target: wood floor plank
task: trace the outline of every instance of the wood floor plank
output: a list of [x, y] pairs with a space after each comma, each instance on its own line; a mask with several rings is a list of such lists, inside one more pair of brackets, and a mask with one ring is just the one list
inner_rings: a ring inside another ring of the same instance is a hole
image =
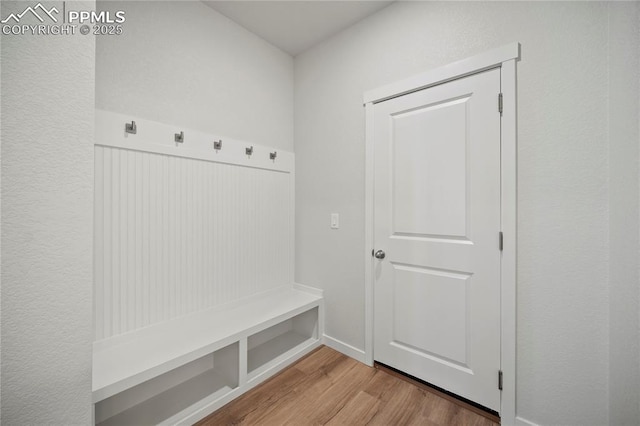
[[311, 374], [323, 368], [327, 368], [334, 363], [343, 359], [344, 355], [323, 345], [313, 353], [312, 356], [307, 356], [296, 363], [296, 368], [297, 368], [307, 374]]
[[400, 383], [396, 378], [380, 370], [375, 369], [375, 373], [369, 383], [365, 386], [364, 391], [377, 398], [385, 402], [389, 401], [393, 396]]
[[372, 419], [370, 424], [375, 425], [406, 425], [414, 423], [414, 420], [421, 415], [419, 408], [422, 404], [425, 394], [421, 389], [406, 383], [401, 382], [391, 399], [384, 405], [384, 409], [379, 412], [377, 416]]
[[343, 406], [337, 414], [325, 424], [333, 426], [351, 425], [355, 426], [362, 425], [367, 425], [378, 412], [379, 406], [381, 402], [380, 400], [361, 390]]
[[207, 420], [207, 425], [231, 424], [241, 424], [246, 418], [249, 422], [258, 417], [262, 416], [267, 409], [277, 403], [289, 394], [296, 384], [308, 379], [308, 375], [293, 367], [283, 371], [277, 376], [278, 380], [269, 380], [233, 401], [232, 403], [226, 405], [211, 415]]
[[423, 406], [422, 415], [431, 422], [435, 424], [442, 425], [454, 424], [453, 421], [459, 409], [459, 406], [449, 401], [431, 394], [430, 395], [432, 400], [430, 404], [426, 404]]
[[308, 391], [303, 393], [302, 398], [296, 412], [292, 414], [285, 424], [299, 425], [306, 419], [313, 418], [316, 424], [327, 424], [344, 406], [349, 400], [354, 397], [361, 388], [363, 383], [369, 380], [373, 372], [368, 369], [361, 369], [361, 364], [354, 360], [348, 359], [346, 363], [348, 368], [339, 375], [332, 375], [336, 373], [335, 369], [322, 378], [328, 377], [329, 384], [326, 380], [320, 380], [312, 385]]
[[200, 422], [197, 426], [241, 425], [281, 426], [329, 425], [333, 426], [354, 425], [489, 426], [500, 425], [478, 413], [428, 390], [422, 386], [395, 376], [382, 369], [371, 368], [327, 347], [322, 347], [252, 390], [231, 402]]

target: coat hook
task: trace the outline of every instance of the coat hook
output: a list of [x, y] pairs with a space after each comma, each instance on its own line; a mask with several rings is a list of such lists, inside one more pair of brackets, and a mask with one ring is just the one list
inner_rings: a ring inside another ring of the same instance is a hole
[[215, 150], [220, 150], [222, 147], [222, 140], [217, 140], [219, 141], [214, 141], [213, 144]]
[[247, 147], [245, 150], [246, 155], [251, 156], [253, 153], [253, 146], [249, 146], [251, 147]]
[[125, 132], [131, 134], [136, 134], [137, 132], [137, 127], [135, 121], [130, 122], [132, 123], [126, 123], [125, 126]]
[[273, 151], [275, 152], [270, 152], [270, 158], [271, 160], [275, 160], [277, 156], [277, 151]]
[[178, 134], [177, 132], [174, 136], [174, 139], [176, 143], [183, 143], [184, 141], [184, 132], [182, 131]]

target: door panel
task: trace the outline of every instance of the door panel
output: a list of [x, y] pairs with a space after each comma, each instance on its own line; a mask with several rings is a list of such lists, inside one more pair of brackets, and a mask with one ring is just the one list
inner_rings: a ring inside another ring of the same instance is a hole
[[[394, 264], [394, 324], [392, 344], [405, 346], [421, 353], [428, 357], [447, 361], [467, 366], [467, 347], [468, 317], [467, 294], [470, 276], [463, 273], [454, 273], [431, 269]], [[429, 327], [415, 329], [414, 323], [432, 325]]]
[[[391, 116], [392, 135], [393, 211], [394, 235], [440, 235], [460, 237], [466, 237], [465, 179], [466, 171], [466, 130], [463, 126], [452, 128], [447, 123], [465, 123], [466, 109], [469, 97], [428, 106], [407, 112], [403, 111]], [[413, 138], [412, 135], [423, 135], [428, 133], [431, 137], [427, 139]], [[417, 163], [414, 159], [422, 160]], [[412, 206], [411, 210], [405, 207]]]
[[497, 235], [500, 230], [500, 116], [497, 109], [497, 99], [500, 88], [500, 69], [495, 69], [379, 103], [374, 106], [374, 248], [386, 251], [385, 259], [374, 259], [374, 359], [497, 411], [500, 404], [497, 376], [500, 365], [500, 254]]

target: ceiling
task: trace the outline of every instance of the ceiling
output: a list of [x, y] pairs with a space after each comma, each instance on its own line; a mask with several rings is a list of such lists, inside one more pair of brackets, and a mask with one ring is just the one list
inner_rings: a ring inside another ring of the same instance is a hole
[[290, 1], [217, 1], [205, 0], [204, 3], [275, 46], [294, 56], [387, 6], [394, 1], [373, 0], [363, 1]]

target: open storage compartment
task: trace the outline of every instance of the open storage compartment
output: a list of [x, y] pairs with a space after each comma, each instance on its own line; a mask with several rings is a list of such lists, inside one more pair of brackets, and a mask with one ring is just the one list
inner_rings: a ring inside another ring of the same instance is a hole
[[247, 376], [250, 381], [292, 354], [318, 341], [318, 306], [311, 309], [250, 336], [247, 340]]
[[185, 412], [192, 412], [206, 406], [227, 395], [239, 386], [239, 344], [236, 342], [124, 391], [96, 403], [95, 408], [95, 423], [99, 425], [112, 425], [171, 424], [183, 418]]

